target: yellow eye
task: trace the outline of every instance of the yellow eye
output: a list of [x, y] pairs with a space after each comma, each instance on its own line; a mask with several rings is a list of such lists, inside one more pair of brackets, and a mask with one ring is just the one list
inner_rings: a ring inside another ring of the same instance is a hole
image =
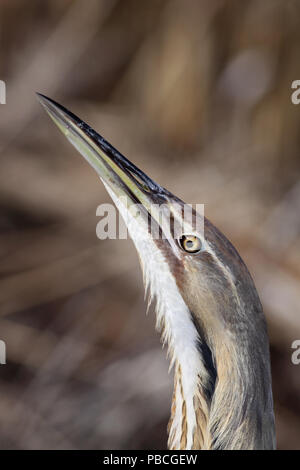
[[201, 240], [197, 237], [193, 235], [182, 235], [179, 240], [180, 245], [183, 250], [189, 253], [196, 253], [200, 251], [201, 249]]

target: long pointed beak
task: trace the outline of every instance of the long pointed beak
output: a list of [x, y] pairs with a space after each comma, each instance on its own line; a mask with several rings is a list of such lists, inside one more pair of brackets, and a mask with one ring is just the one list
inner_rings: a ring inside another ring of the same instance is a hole
[[96, 171], [101, 179], [111, 188], [118, 198], [124, 195], [130, 198], [131, 202], [142, 204], [148, 212], [152, 204], [162, 204], [171, 194], [150, 178], [133, 164], [99, 134], [83, 121], [64, 107], [53, 100], [41, 94], [37, 93], [38, 99], [48, 114], [66, 137], [83, 156]]
[[[174, 234], [183, 231], [186, 227], [191, 234], [192, 226], [183, 221], [183, 211], [184, 203], [174, 195], [154, 181], [132, 163], [86, 123], [64, 107], [53, 100], [41, 94], [37, 94], [39, 101], [55, 123], [66, 137], [96, 171], [119, 209], [124, 214], [120, 206], [125, 198], [126, 204], [126, 209], [135, 209], [138, 203], [139, 215], [144, 219], [142, 224], [146, 231], [153, 234], [153, 225], [155, 236], [166, 238], [173, 247], [173, 252], [177, 251], [174, 242]], [[143, 223], [147, 222], [147, 228]]]

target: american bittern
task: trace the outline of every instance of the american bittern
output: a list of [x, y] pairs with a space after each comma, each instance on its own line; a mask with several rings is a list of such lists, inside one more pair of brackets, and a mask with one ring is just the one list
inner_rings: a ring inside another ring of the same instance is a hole
[[[173, 401], [169, 427], [169, 449], [275, 449], [275, 435], [268, 337], [262, 308], [255, 286], [246, 266], [233, 246], [213, 224], [204, 218], [204, 235], [196, 230], [197, 222], [202, 216], [194, 212], [192, 221], [178, 238], [165, 237], [154, 238], [149, 231], [149, 215], [152, 205], [163, 204], [168, 207], [173, 221], [181, 222], [183, 217], [183, 202], [151, 179], [129, 161], [83, 121], [57, 103], [39, 94], [40, 102], [64, 134], [96, 170], [121, 213], [128, 222], [128, 228], [139, 255], [146, 283], [150, 290], [150, 296], [156, 298], [157, 325], [165, 341], [175, 370]], [[145, 214], [137, 220], [130, 213], [123, 199], [129, 204], [141, 203]], [[164, 233], [165, 227], [162, 219], [153, 220]], [[151, 212], [150, 218], [156, 218]]]

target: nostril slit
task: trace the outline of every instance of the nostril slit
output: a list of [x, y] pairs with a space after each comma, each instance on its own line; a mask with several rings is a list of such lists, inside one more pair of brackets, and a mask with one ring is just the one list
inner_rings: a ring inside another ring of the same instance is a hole
[[139, 185], [141, 187], [147, 192], [151, 192], [150, 191], [149, 187], [145, 183], [140, 177], [136, 175], [131, 172], [130, 173], [131, 175]]

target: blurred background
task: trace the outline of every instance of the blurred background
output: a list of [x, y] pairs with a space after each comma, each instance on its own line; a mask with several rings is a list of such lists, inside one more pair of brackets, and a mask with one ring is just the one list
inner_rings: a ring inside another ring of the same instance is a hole
[[0, 106], [0, 337], [7, 345], [7, 365], [0, 365], [0, 449], [165, 449], [173, 379], [154, 327], [153, 307], [147, 317], [141, 274], [137, 256], [130, 240], [98, 240], [96, 236], [96, 207], [110, 200], [95, 173], [58, 131], [37, 102], [34, 92], [39, 91], [59, 101], [89, 123], [148, 174], [188, 203], [204, 203], [206, 214], [233, 242], [246, 262], [255, 280], [266, 314], [271, 342], [272, 368], [278, 445], [279, 449], [300, 449], [300, 366], [291, 364], [292, 342], [300, 337], [300, 184], [299, 179], [300, 107], [291, 103], [291, 83], [300, 78], [300, 2], [296, 0], [239, 1], [221, 0], [72, 0], [2, 0], [0, 6], [0, 79], [7, 83], [6, 104]]

